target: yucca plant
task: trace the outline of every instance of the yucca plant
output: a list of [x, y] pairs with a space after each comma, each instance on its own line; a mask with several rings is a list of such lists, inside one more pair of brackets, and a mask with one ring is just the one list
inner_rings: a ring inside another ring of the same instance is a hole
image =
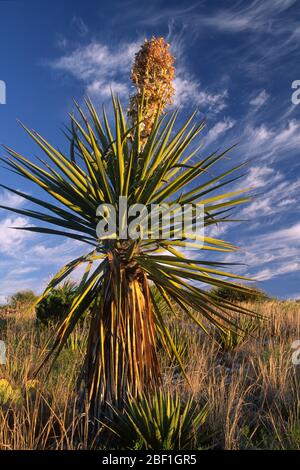
[[[149, 136], [142, 135], [144, 102], [139, 108], [138, 121], [128, 124], [119, 99], [112, 97], [114, 121], [111, 125], [104, 110], [101, 118], [91, 100], [86, 98], [87, 113], [76, 103], [79, 118], [71, 114], [71, 125], [67, 135], [71, 145], [70, 156], [53, 146], [39, 134], [24, 127], [32, 139], [36, 142], [47, 158], [36, 163], [7, 147], [8, 155], [2, 158], [9, 169], [42, 189], [54, 202], [1, 185], [6, 189], [43, 208], [44, 212], [35, 210], [1, 207], [54, 226], [25, 226], [23, 230], [51, 235], [61, 235], [81, 242], [91, 249], [85, 254], [71, 261], [54, 276], [43, 294], [42, 298], [72, 274], [81, 264], [87, 267], [79, 284], [69, 312], [46, 347], [40, 367], [51, 358], [56, 359], [82, 315], [92, 305], [90, 317], [90, 330], [84, 368], [85, 388], [92, 414], [97, 417], [103, 403], [123, 400], [129, 390], [133, 396], [160, 383], [160, 370], [156, 349], [156, 342], [158, 334], [164, 347], [181, 361], [166, 323], [149, 288], [149, 282], [156, 286], [172, 313], [175, 304], [201, 328], [206, 331], [203, 318], [222, 330], [232, 326], [235, 313], [253, 314], [248, 310], [210, 293], [202, 286], [225, 286], [249, 292], [250, 288], [236, 284], [226, 278], [243, 278], [223, 270], [225, 263], [208, 259], [206, 255], [214, 251], [225, 254], [236, 249], [232, 244], [209, 236], [200, 236], [198, 240], [190, 240], [188, 236], [176, 239], [121, 239], [118, 235], [118, 228], [110, 239], [99, 238], [96, 230], [99, 219], [96, 214], [99, 204], [110, 204], [118, 213], [120, 196], [127, 197], [128, 205], [138, 203], [148, 207], [152, 204], [171, 203], [205, 205], [204, 227], [211, 227], [215, 224], [229, 221], [228, 210], [249, 200], [249, 196], [240, 196], [241, 190], [222, 193], [221, 189], [240, 177], [231, 175], [239, 171], [245, 164], [239, 164], [210, 178], [211, 171], [230, 151], [214, 152], [204, 158], [200, 157], [195, 142], [204, 127], [204, 121], [197, 122], [196, 111], [176, 130], [178, 111], [163, 114], [158, 106]], [[195, 254], [187, 257], [181, 248], [187, 248]]]
[[220, 347], [221, 351], [233, 351], [244, 343], [252, 336], [253, 336], [258, 329], [260, 325], [260, 318], [242, 318], [237, 319], [235, 323], [235, 328], [228, 329], [224, 331], [216, 328], [215, 334], [215, 338]]
[[[172, 321], [167, 323], [168, 328], [178, 355], [183, 365], [187, 364], [187, 362], [190, 352], [190, 350], [194, 342], [197, 341], [197, 336], [193, 335], [191, 330], [186, 329], [180, 320], [178, 323], [178, 319]], [[174, 367], [174, 371], [178, 371], [178, 359], [171, 350], [171, 354], [167, 355], [163, 355], [165, 358], [169, 367]], [[164, 348], [161, 340], [158, 337], [158, 349], [162, 351], [164, 350]], [[165, 320], [167, 321], [167, 317]]]
[[152, 395], [142, 394], [137, 397], [129, 397], [124, 409], [113, 408], [113, 418], [103, 423], [118, 439], [122, 446], [129, 448], [153, 450], [191, 449], [197, 447], [197, 442], [200, 436], [203, 438], [205, 434], [202, 429], [207, 417], [208, 411], [207, 405], [200, 408], [190, 397], [185, 404], [181, 403], [180, 397], [176, 394], [173, 395], [169, 392], [155, 391]]

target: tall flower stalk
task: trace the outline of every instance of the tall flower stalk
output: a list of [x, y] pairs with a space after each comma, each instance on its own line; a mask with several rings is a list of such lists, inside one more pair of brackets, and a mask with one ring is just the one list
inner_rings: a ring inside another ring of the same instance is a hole
[[153, 38], [149, 41], [146, 39], [140, 50], [136, 53], [135, 59], [131, 73], [131, 79], [135, 88], [135, 93], [131, 98], [128, 113], [132, 120], [133, 125], [141, 121], [140, 141], [143, 146], [149, 136], [157, 114], [161, 114], [167, 105], [172, 103], [174, 92], [173, 80], [175, 76], [174, 58], [170, 51], [170, 46], [162, 37], [158, 38]]

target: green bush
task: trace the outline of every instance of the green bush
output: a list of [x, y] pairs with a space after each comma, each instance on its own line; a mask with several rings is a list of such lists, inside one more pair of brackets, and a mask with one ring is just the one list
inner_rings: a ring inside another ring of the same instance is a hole
[[9, 298], [9, 305], [10, 307], [15, 309], [19, 307], [25, 307], [33, 305], [37, 298], [36, 294], [31, 290], [23, 290], [25, 291], [20, 291], [16, 293]]
[[73, 300], [76, 294], [76, 283], [71, 281], [67, 281], [59, 287], [55, 289], [50, 293], [43, 299], [39, 303], [36, 308], [36, 315], [37, 319], [41, 324], [56, 323], [64, 319], [70, 309]]
[[252, 292], [250, 293], [238, 290], [234, 290], [224, 286], [222, 287], [215, 287], [210, 290], [210, 293], [229, 301], [234, 302], [258, 302], [270, 300], [270, 297], [262, 290], [255, 287], [252, 288]]

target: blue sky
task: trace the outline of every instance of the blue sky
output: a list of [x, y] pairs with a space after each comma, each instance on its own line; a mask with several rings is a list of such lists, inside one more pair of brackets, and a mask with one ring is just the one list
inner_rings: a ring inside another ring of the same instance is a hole
[[[247, 263], [240, 271], [254, 276], [269, 293], [284, 298], [300, 298], [300, 105], [291, 104], [292, 82], [300, 78], [300, 3], [293, 0], [275, 0], [174, 2], [114, 1], [16, 1], [0, 1], [0, 79], [6, 83], [7, 103], [0, 106], [0, 141], [27, 156], [34, 156], [38, 151], [16, 122], [18, 118], [61, 148], [66, 148], [62, 128], [68, 122], [67, 113], [73, 110], [72, 97], [81, 102], [84, 95], [89, 94], [98, 105], [109, 100], [111, 86], [126, 103], [130, 88], [128, 77], [134, 53], [146, 37], [163, 35], [170, 42], [176, 59], [175, 102], [181, 109], [182, 117], [194, 106], [207, 118], [207, 127], [203, 134], [203, 153], [238, 142], [237, 148], [231, 153], [230, 163], [252, 158], [243, 186], [256, 186], [257, 198], [237, 214], [248, 220], [242, 224], [217, 228], [212, 233], [241, 245], [241, 251], [225, 260]], [[48, 237], [10, 229], [11, 226], [25, 226], [31, 224], [27, 218], [0, 211], [0, 301], [18, 290], [29, 288], [40, 290], [61, 265], [83, 249], [79, 245], [64, 238]], [[0, 182], [31, 193], [39, 194], [35, 188], [1, 168]], [[0, 189], [0, 204], [27, 207], [23, 200]]]

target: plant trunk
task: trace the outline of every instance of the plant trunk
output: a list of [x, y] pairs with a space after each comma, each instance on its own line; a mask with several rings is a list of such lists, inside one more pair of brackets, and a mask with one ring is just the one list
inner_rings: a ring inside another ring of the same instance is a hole
[[95, 417], [103, 416], [108, 405], [122, 406], [128, 393], [134, 396], [143, 391], [158, 385], [160, 381], [159, 366], [157, 356], [155, 330], [148, 282], [145, 273], [134, 264], [120, 262], [119, 258], [111, 252], [107, 269], [103, 277], [102, 292], [92, 318], [91, 322], [86, 363], [86, 389], [91, 415]]

